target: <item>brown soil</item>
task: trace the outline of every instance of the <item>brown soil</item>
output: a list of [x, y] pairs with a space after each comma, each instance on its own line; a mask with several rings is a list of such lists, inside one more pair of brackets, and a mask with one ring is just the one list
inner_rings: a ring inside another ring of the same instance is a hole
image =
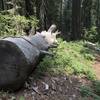
[[63, 75], [52, 76], [50, 75], [46, 75], [38, 79], [34, 79], [34, 74], [33, 74], [26, 83], [24, 87], [20, 91], [13, 94], [12, 93], [8, 94], [6, 93], [2, 93], [0, 96], [0, 100], [82, 100], [82, 98], [80, 92], [80, 86], [85, 84], [89, 84], [89, 82], [85, 77], [81, 78], [77, 76], [68, 76], [70, 77]]
[[96, 59], [94, 65], [93, 63], [93, 68], [95, 72], [97, 79], [98, 80], [100, 80], [100, 56], [98, 55], [96, 55]]

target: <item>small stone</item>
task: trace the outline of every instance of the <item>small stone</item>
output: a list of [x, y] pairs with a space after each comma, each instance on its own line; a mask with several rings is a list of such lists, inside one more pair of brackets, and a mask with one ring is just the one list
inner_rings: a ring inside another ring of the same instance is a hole
[[49, 85], [44, 82], [42, 82], [45, 86], [45, 90], [49, 90]]
[[55, 90], [56, 90], [56, 86], [52, 83], [52, 89]]
[[69, 99], [69, 100], [73, 100], [70, 96]]
[[69, 82], [72, 84], [73, 83], [71, 79], [69, 79]]
[[59, 91], [62, 92], [62, 88], [60, 87], [59, 86]]
[[76, 95], [75, 94], [72, 95], [75, 99]]
[[51, 94], [54, 94], [55, 92], [56, 91], [51, 91]]

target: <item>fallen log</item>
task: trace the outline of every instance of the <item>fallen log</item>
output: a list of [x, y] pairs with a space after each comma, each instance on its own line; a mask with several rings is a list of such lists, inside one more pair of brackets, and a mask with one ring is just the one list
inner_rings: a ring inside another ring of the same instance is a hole
[[87, 47], [90, 49], [95, 51], [96, 53], [100, 54], [100, 47], [98, 46], [96, 46], [98, 45], [90, 42], [86, 42], [85, 45]]
[[11, 37], [5, 38], [0, 40], [0, 89], [7, 90], [17, 90], [22, 87], [25, 81], [36, 66], [39, 60], [40, 55], [41, 53], [51, 55], [51, 54], [47, 52], [48, 48], [56, 42], [56, 38], [57, 32], [54, 33], [56, 26], [52, 25], [49, 30], [48, 32], [44, 31], [40, 33], [38, 33], [33, 36], [28, 36], [30, 37], [25, 36], [21, 37]]

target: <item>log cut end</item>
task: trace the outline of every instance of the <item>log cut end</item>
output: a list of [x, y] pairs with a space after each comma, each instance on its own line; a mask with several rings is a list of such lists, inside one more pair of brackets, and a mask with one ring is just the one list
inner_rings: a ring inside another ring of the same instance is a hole
[[19, 88], [21, 88], [19, 87], [23, 84], [24, 80], [28, 77], [25, 77], [28, 75], [25, 75], [26, 73], [24, 69], [25, 69], [26, 66], [27, 68], [27, 63], [25, 59], [25, 56], [24, 55], [18, 47], [13, 43], [8, 41], [0, 40], [0, 89], [10, 89], [8, 90], [12, 89], [15, 90]]

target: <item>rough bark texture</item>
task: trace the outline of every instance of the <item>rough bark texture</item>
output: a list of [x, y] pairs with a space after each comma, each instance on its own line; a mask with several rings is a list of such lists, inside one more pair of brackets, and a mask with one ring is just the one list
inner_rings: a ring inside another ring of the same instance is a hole
[[81, 0], [72, 0], [72, 37], [71, 35], [72, 40], [76, 40], [81, 38], [81, 27], [80, 16], [80, 12]]
[[[0, 40], [0, 89], [12, 90], [16, 90], [20, 88], [28, 77], [29, 75], [32, 71], [35, 68], [40, 56], [41, 52], [41, 51], [45, 51], [55, 42], [56, 38], [56, 33], [51, 33], [54, 31], [51, 27], [52, 30], [49, 29], [49, 32], [43, 31], [45, 32], [37, 33], [36, 35], [29, 37], [17, 37], [15, 38], [11, 37]], [[55, 29], [56, 26], [53, 25], [54, 29]]]

